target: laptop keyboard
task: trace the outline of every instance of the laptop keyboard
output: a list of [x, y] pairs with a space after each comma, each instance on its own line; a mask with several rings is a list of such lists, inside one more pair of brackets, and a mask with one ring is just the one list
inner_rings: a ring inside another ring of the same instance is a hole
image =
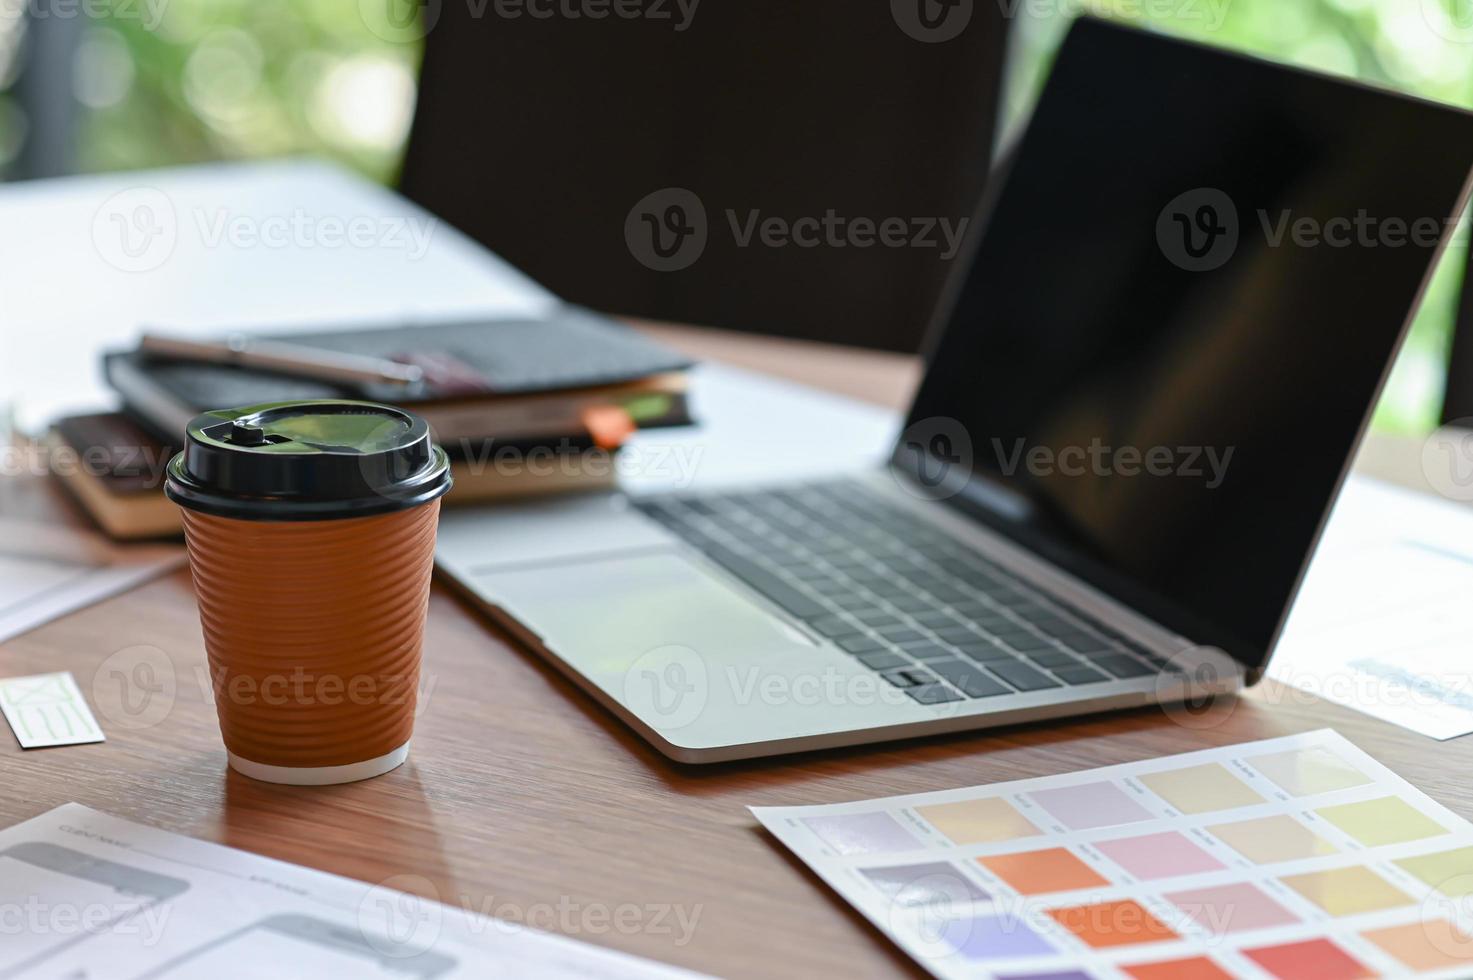
[[935, 527], [883, 501], [857, 483], [844, 480], [770, 490], [651, 497], [634, 502], [639, 509], [918, 702], [932, 704], [1151, 676], [1171, 669], [1164, 658], [1034, 588]]

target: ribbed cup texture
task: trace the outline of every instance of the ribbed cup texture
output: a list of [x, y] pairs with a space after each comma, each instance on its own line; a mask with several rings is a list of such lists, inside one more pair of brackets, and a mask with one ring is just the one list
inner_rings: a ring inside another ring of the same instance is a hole
[[412, 509], [370, 517], [304, 522], [256, 522], [217, 517], [183, 508], [184, 527], [224, 744], [235, 755], [261, 764], [295, 767], [339, 766], [377, 758], [408, 742], [412, 729], [439, 506], [439, 500]]

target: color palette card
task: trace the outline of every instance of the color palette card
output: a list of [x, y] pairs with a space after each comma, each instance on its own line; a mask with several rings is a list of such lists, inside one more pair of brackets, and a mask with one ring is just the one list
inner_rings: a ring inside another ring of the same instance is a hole
[[1379, 976], [1473, 977], [1473, 826], [1423, 794], [1330, 729], [1310, 733], [1070, 774], [838, 805], [752, 808], [761, 823], [882, 931], [937, 977], [986, 977], [1004, 980], [1215, 980], [1236, 977], [1282, 980], [1342, 980]]

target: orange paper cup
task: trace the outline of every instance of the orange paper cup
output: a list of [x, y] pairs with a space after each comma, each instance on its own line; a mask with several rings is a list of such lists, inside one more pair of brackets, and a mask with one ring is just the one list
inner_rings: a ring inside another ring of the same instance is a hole
[[191, 424], [186, 451], [170, 463], [168, 495], [180, 504], [219, 720], [230, 766], [245, 775], [271, 782], [320, 785], [368, 778], [392, 770], [406, 759], [414, 720], [440, 496], [450, 485], [444, 453], [430, 446], [423, 422], [397, 409], [349, 402], [314, 402], [209, 413]]

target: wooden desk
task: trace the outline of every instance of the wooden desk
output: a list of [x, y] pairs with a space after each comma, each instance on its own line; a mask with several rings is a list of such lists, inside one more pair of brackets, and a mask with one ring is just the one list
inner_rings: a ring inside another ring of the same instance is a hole
[[[205, 654], [187, 572], [180, 572], [0, 645], [0, 676], [70, 669], [99, 709], [108, 743], [22, 753], [8, 735], [0, 738], [0, 824], [7, 825], [71, 800], [162, 828], [369, 881], [409, 874], [395, 884], [513, 917], [530, 913], [556, 929], [558, 909], [570, 909], [568, 933], [588, 941], [726, 976], [775, 977], [920, 975], [916, 967], [755, 827], [746, 806], [834, 802], [1063, 772], [1332, 726], [1455, 811], [1473, 817], [1473, 740], [1431, 741], [1270, 682], [1208, 714], [1206, 727], [1182, 728], [1154, 709], [905, 743], [711, 767], [682, 767], [666, 761], [549, 668], [509, 643], [440, 586], [432, 595], [425, 663], [430, 689], [407, 766], [376, 780], [315, 790], [254, 783], [227, 770], [212, 708], [200, 689]], [[918, 373], [912, 359], [714, 332], [659, 328], [659, 335], [701, 355], [763, 368], [899, 406]], [[163, 724], [134, 732], [107, 722], [110, 694], [91, 687], [99, 663], [112, 652], [141, 643], [162, 648], [178, 668], [178, 701]], [[619, 932], [580, 912], [638, 905], [641, 928]], [[646, 906], [677, 906], [696, 926], [685, 944], [672, 914], [658, 920]], [[0, 494], [0, 512], [22, 506], [10, 487]]]

